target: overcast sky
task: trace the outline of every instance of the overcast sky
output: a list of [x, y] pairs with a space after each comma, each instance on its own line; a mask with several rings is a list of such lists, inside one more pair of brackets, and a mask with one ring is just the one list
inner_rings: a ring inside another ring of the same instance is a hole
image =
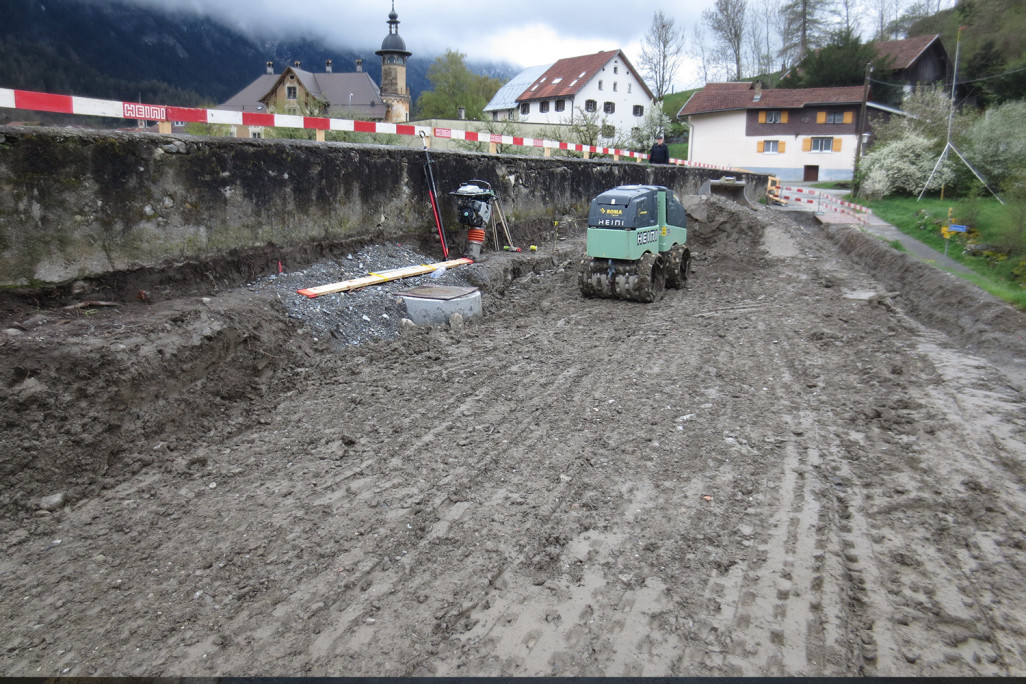
[[[399, 32], [410, 52], [428, 57], [440, 54], [447, 48], [458, 50], [472, 60], [507, 62], [524, 67], [550, 63], [562, 58], [620, 48], [640, 70], [640, 45], [656, 11], [661, 10], [689, 33], [700, 20], [702, 11], [713, 4], [715, 0], [681, 0], [670, 2], [592, 0], [586, 3], [545, 0], [516, 0], [491, 3], [477, 3], [464, 0], [394, 0], [400, 22]], [[358, 49], [378, 46], [388, 31], [387, 20], [393, 0], [128, 0], [137, 4], [207, 13], [235, 26], [265, 33], [292, 29], [321, 39], [328, 45]], [[684, 62], [676, 78], [676, 91], [702, 83], [692, 66]]]

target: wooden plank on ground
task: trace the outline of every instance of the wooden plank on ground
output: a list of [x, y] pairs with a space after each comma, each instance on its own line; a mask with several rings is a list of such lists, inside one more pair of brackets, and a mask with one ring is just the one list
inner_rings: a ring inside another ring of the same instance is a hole
[[297, 290], [297, 293], [310, 298], [314, 298], [322, 295], [356, 290], [371, 285], [380, 284], [394, 280], [427, 274], [443, 268], [450, 268], [473, 263], [472, 259], [464, 258], [431, 264], [411, 266], [383, 271], [358, 278], [325, 285]]

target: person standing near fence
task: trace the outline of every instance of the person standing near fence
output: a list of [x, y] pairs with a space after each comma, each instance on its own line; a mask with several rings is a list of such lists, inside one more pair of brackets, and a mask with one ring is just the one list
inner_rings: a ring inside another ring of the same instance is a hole
[[668, 148], [664, 143], [664, 135], [661, 133], [656, 136], [656, 142], [650, 151], [649, 160], [651, 164], [669, 164], [669, 155]]

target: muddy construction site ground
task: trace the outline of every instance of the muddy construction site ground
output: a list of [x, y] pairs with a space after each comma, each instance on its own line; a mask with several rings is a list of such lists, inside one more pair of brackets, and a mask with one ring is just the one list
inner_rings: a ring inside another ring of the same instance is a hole
[[[393, 289], [318, 302], [320, 319], [296, 306], [295, 283], [339, 270], [376, 267], [365, 254], [401, 256], [399, 244], [240, 286], [105, 306], [33, 309], [8, 301], [0, 346], [3, 382], [0, 522], [0, 674], [9, 676], [362, 675], [423, 676], [484, 675], [903, 675], [925, 676], [1026, 675], [1026, 456], [1021, 313], [853, 228], [823, 227], [771, 209], [749, 210], [711, 200], [690, 203], [694, 270], [689, 285], [650, 305], [581, 298], [573, 269], [584, 244], [581, 232], [518, 255], [498, 253], [459, 276], [483, 289], [484, 316], [458, 324], [400, 329]], [[381, 340], [324, 331], [324, 321], [382, 327]]]

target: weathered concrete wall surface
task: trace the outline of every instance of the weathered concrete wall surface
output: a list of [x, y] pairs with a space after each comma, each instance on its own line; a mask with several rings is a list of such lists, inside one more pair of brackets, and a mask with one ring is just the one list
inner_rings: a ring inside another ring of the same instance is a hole
[[[356, 238], [372, 240], [400, 239], [434, 233], [425, 177], [423, 150], [303, 141], [232, 139], [0, 127], [0, 286], [46, 286], [122, 271], [204, 259], [272, 244], [285, 248], [317, 242], [331, 243]], [[643, 183], [666, 185], [681, 195], [695, 193], [706, 177], [719, 177], [722, 172], [678, 167], [656, 167], [631, 161], [582, 160], [436, 151], [432, 153], [440, 199], [450, 233], [456, 228], [454, 203], [448, 194], [468, 179], [482, 179], [492, 184], [512, 225], [570, 215], [584, 217], [590, 200], [601, 191], [620, 184]], [[765, 177], [751, 177], [753, 187], [765, 187]]]

